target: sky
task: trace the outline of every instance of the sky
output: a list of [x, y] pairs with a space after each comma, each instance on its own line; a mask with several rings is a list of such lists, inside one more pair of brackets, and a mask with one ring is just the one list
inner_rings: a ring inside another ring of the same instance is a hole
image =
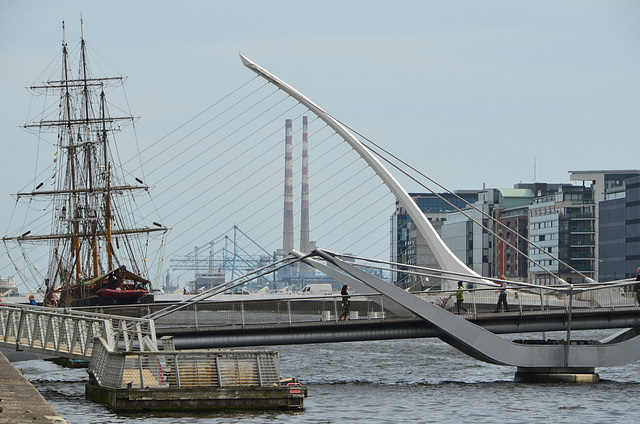
[[[61, 22], [65, 21], [69, 46], [80, 39], [80, 16], [84, 21], [84, 36], [118, 73], [127, 76], [127, 101], [134, 114], [141, 117], [136, 128], [140, 145], [158, 140], [229, 92], [254, 77], [239, 61], [240, 52], [288, 82], [347, 125], [397, 155], [449, 189], [509, 188], [519, 182], [569, 182], [569, 170], [640, 169], [637, 163], [640, 105], [640, 4], [636, 1], [406, 1], [238, 2], [202, 1], [94, 2], [64, 1], [0, 1], [0, 35], [2, 42], [0, 121], [3, 164], [0, 182], [0, 219], [4, 230], [12, 212], [15, 193], [33, 178], [34, 137], [20, 128], [26, 121], [32, 96], [24, 88], [36, 82], [61, 49]], [[0, 260], [0, 276], [11, 275], [5, 255]], [[407, 191], [423, 191], [407, 182]]]

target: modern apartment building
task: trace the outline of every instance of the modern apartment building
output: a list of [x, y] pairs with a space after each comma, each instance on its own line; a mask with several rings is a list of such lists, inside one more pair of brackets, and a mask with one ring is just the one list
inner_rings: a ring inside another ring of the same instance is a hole
[[535, 193], [530, 187], [517, 187], [513, 189], [487, 189], [478, 194], [478, 200], [474, 205], [461, 211], [448, 213], [442, 231], [443, 239], [453, 252], [471, 268], [482, 275], [492, 277], [507, 276], [513, 279], [525, 280], [528, 272], [525, 265], [527, 251], [528, 217], [528, 205], [532, 203]]
[[640, 175], [624, 179], [620, 179], [620, 184], [609, 184], [604, 193], [604, 199], [598, 203], [598, 222], [597, 265], [599, 281], [612, 281], [636, 276], [637, 269], [640, 265]]
[[543, 285], [558, 285], [562, 283], [554, 275], [569, 283], [583, 283], [595, 278], [595, 205], [592, 191], [589, 187], [564, 185], [555, 193], [535, 198], [533, 203], [529, 208], [529, 238], [537, 247], [530, 249], [530, 256], [533, 261], [529, 265], [529, 279], [531, 283]]
[[[593, 192], [595, 205], [599, 205], [604, 201], [617, 196], [624, 196], [624, 189], [627, 179], [640, 176], [640, 170], [589, 170], [585, 171], [569, 171], [571, 181], [581, 181], [583, 185], [590, 186]], [[595, 224], [596, 228], [595, 243], [597, 247], [595, 253], [595, 275], [599, 276], [599, 268], [602, 262], [600, 258], [600, 243], [599, 236], [600, 222], [600, 208], [596, 206], [595, 213]], [[631, 210], [629, 214], [634, 215], [634, 210]], [[640, 216], [635, 215], [637, 219]]]
[[[420, 206], [452, 252], [473, 270], [489, 278], [504, 275], [509, 279], [548, 285], [557, 285], [561, 281], [552, 274], [569, 283], [581, 283], [589, 280], [608, 281], [635, 276], [640, 263], [640, 170], [616, 171], [570, 171], [572, 181], [582, 181], [582, 185], [539, 183], [518, 183], [511, 189], [492, 189], [462, 192], [467, 202], [473, 204], [473, 208], [463, 202], [453, 201], [455, 208], [432, 194], [412, 194]], [[417, 232], [410, 217], [398, 206], [392, 220], [392, 261], [407, 264], [439, 268], [425, 241]], [[439, 287], [440, 281], [397, 272], [393, 282], [404, 288]], [[487, 216], [493, 217], [498, 223], [491, 221]]]
[[[411, 218], [397, 201], [396, 210], [391, 219], [391, 261], [404, 264], [440, 269], [435, 257], [428, 246], [424, 238], [418, 231]], [[457, 191], [453, 193], [409, 193], [413, 198], [439, 234], [446, 218], [447, 212], [466, 207], [468, 203], [473, 203], [477, 201], [479, 191]], [[440, 286], [440, 279], [400, 272], [396, 272], [392, 277], [393, 282], [400, 287], [417, 290]], [[399, 265], [398, 270], [407, 270]]]

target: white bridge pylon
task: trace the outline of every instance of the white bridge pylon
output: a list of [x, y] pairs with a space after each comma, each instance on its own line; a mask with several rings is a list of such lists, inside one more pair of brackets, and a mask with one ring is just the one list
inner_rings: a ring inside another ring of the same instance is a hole
[[482, 276], [463, 263], [449, 248], [439, 236], [429, 221], [401, 184], [395, 178], [371, 152], [365, 145], [336, 119], [307, 97], [284, 81], [241, 54], [241, 60], [246, 67], [284, 91], [315, 114], [346, 141], [367, 163], [376, 173], [395, 196], [403, 207], [408, 213], [431, 249], [442, 269], [468, 276], [468, 282], [482, 282], [489, 285], [495, 284], [488, 280], [484, 280]]
[[150, 319], [133, 318], [37, 306], [4, 304], [0, 309], [0, 347], [48, 355], [90, 361], [93, 349], [94, 341], [97, 337], [102, 338], [112, 351], [157, 350], [157, 344], [154, 321]]

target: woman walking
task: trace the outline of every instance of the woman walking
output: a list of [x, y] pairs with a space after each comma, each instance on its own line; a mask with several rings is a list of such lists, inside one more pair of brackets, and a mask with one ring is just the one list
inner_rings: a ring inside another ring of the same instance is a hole
[[341, 292], [342, 298], [342, 302], [343, 312], [339, 317], [340, 320], [347, 320], [349, 315], [349, 310], [350, 304], [349, 300], [348, 285], [343, 285]]

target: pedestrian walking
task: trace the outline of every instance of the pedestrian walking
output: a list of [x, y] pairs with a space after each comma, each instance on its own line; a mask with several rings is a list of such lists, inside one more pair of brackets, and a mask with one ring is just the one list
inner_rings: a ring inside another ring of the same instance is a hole
[[342, 302], [343, 312], [338, 319], [343, 320], [347, 320], [349, 315], [349, 309], [350, 305], [348, 289], [348, 285], [343, 285], [341, 292], [342, 298]]
[[498, 302], [496, 306], [496, 310], [493, 312], [495, 313], [499, 312], [501, 308], [501, 305], [504, 305], [505, 312], [509, 312], [507, 301], [507, 288], [506, 282], [503, 282], [499, 291], [499, 295]]
[[461, 310], [465, 312], [466, 314], [467, 310], [463, 307], [464, 297], [464, 286], [462, 281], [458, 281], [458, 287], [455, 296], [456, 296], [457, 304], [457, 313], [459, 314]]

